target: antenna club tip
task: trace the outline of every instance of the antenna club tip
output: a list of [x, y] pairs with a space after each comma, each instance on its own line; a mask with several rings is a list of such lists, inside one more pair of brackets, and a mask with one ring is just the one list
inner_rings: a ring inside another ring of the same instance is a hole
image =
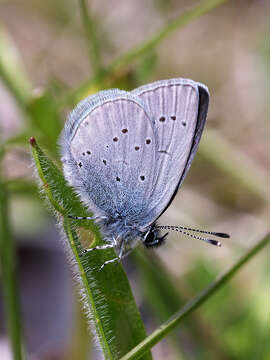
[[221, 242], [211, 239], [206, 239], [207, 242], [211, 244], [216, 246], [221, 247], [222, 243], [221, 245]]
[[215, 232], [215, 234], [213, 235], [223, 238], [230, 238], [230, 235], [226, 233], [219, 232]]

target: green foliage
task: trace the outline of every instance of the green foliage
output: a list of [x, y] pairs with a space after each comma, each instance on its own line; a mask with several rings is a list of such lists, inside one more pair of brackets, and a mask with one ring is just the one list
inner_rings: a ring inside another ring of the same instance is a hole
[[[104, 48], [98, 27], [98, 23], [84, 0], [77, 0], [92, 73], [91, 77], [70, 91], [64, 86], [57, 88], [57, 94], [49, 87], [36, 93], [22, 65], [22, 61], [14, 43], [4, 28], [0, 28], [0, 78], [16, 102], [23, 122], [20, 132], [14, 136], [0, 141], [0, 262], [6, 313], [14, 359], [24, 359], [22, 332], [16, 274], [16, 262], [9, 211], [11, 196], [37, 196], [37, 185], [27, 178], [5, 178], [3, 160], [16, 148], [25, 148], [31, 135], [35, 135], [41, 147], [31, 138], [32, 153], [43, 196], [63, 229], [68, 256], [80, 289], [84, 305], [92, 331], [97, 338], [105, 359], [152, 359], [150, 349], [169, 335], [177, 358], [222, 359], [268, 359], [270, 355], [268, 341], [269, 323], [266, 319], [270, 311], [268, 296], [270, 290], [268, 285], [269, 263], [264, 267], [265, 275], [261, 277], [260, 294], [255, 294], [251, 300], [245, 302], [235, 282], [227, 283], [234, 275], [270, 241], [269, 236], [262, 239], [226, 272], [215, 280], [221, 267], [212, 265], [206, 269], [201, 259], [195, 260], [190, 272], [183, 275], [182, 280], [174, 279], [159, 259], [153, 253], [135, 252], [133, 259], [138, 268], [140, 289], [145, 302], [156, 323], [164, 323], [147, 337], [143, 323], [122, 264], [98, 270], [104, 262], [117, 256], [113, 250], [90, 252], [81, 256], [83, 247], [90, 247], [103, 243], [102, 237], [97, 226], [90, 221], [73, 221], [67, 215], [89, 216], [87, 209], [80, 201], [72, 188], [68, 186], [59, 167], [57, 140], [63, 124], [62, 115], [65, 106], [71, 107], [84, 97], [101, 89], [115, 87], [130, 89], [151, 79], [158, 64], [157, 48], [168, 36], [222, 4], [226, 0], [207, 0], [199, 2], [196, 6], [176, 16], [150, 37], [106, 66], [102, 54]], [[228, 207], [235, 202], [236, 193], [243, 193], [250, 206], [255, 202], [259, 208], [269, 201], [269, 175], [256, 163], [243, 154], [217, 131], [208, 131], [203, 138], [195, 165], [200, 162], [209, 165], [205, 175], [209, 180], [211, 168], [230, 185], [231, 191], [223, 192], [223, 183], [212, 189], [214, 198], [216, 192], [223, 205]], [[81, 356], [71, 355], [81, 360], [87, 357], [87, 345]], [[65, 12], [63, 23], [68, 24], [71, 10]], [[65, 4], [58, 0], [55, 7], [61, 9]], [[179, 331], [173, 331], [179, 324], [183, 325]], [[166, 2], [166, 10], [170, 7], [173, 2]], [[203, 305], [203, 311], [194, 311]], [[187, 342], [192, 350], [184, 348]], [[269, 64], [269, 56], [268, 51], [266, 55]], [[45, 154], [40, 148], [47, 149]], [[70, 352], [76, 354], [77, 349]]]
[[18, 296], [18, 287], [16, 271], [15, 256], [14, 257], [15, 251], [14, 242], [12, 237], [8, 214], [8, 194], [4, 185], [0, 181], [0, 259], [0, 274], [2, 275], [4, 300], [7, 313], [8, 328], [12, 346], [14, 360], [24, 360], [24, 354], [22, 342], [22, 338], [20, 314]]
[[[81, 228], [90, 231], [94, 234], [93, 244], [100, 244], [102, 240], [99, 232], [97, 226], [90, 221], [82, 221], [79, 223], [68, 218], [68, 214], [79, 214], [83, 216], [87, 214], [87, 210], [81, 203], [71, 187], [68, 186], [63, 176], [54, 163], [50, 161], [32, 138], [31, 140], [33, 156], [38, 173], [41, 180], [41, 187], [53, 208], [57, 213], [58, 217], [64, 228], [65, 234], [72, 252], [71, 256], [71, 261], [75, 262], [75, 266], [74, 270], [81, 284], [82, 296], [85, 308], [89, 316], [93, 330], [97, 336], [106, 359], [117, 359], [133, 348], [139, 342], [145, 338], [146, 334], [130, 288], [128, 280], [121, 264], [113, 268], [107, 267], [100, 271], [102, 264], [106, 261], [116, 257], [114, 250], [92, 252], [82, 255], [82, 247], [78, 237]], [[150, 353], [145, 355], [144, 359], [151, 359]], [[125, 337], [118, 336], [123, 332]]]
[[199, 307], [222, 287], [238, 272], [240, 268], [244, 265], [254, 256], [270, 242], [270, 235], [268, 234], [260, 241], [254, 246], [243, 256], [238, 260], [234, 266], [233, 266], [203, 290], [194, 298], [189, 302], [187, 303], [179, 310], [167, 321], [163, 324], [129, 353], [124, 356], [121, 360], [140, 359], [147, 350], [151, 348], [157, 343], [180, 323], [184, 319], [193, 312]]

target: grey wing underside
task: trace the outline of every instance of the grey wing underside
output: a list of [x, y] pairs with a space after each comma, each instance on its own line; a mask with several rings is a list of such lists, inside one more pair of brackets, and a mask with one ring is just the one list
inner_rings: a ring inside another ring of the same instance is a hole
[[149, 164], [155, 164], [156, 146], [153, 125], [140, 99], [127, 92], [114, 89], [100, 92], [96, 95], [91, 96], [79, 104], [71, 114], [67, 122], [61, 137], [62, 158], [64, 173], [67, 180], [77, 191], [90, 210], [97, 214], [113, 217], [120, 215], [129, 222], [135, 222], [146, 212], [152, 188], [154, 174]]
[[153, 169], [154, 173], [153, 186], [148, 206], [148, 210], [141, 222], [143, 226], [147, 226], [155, 221], [167, 208], [175, 196], [187, 173], [198, 147], [206, 119], [207, 115], [209, 100], [209, 93], [206, 86], [188, 79], [172, 79], [152, 83], [135, 89], [132, 93], [140, 98], [144, 103], [151, 117], [154, 127], [157, 143], [157, 148], [156, 163]]

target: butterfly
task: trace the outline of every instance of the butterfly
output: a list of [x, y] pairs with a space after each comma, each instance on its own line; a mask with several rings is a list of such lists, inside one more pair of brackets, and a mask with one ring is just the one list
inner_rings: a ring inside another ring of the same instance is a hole
[[225, 238], [229, 234], [192, 229], [181, 226], [158, 226], [157, 220], [171, 204], [189, 169], [199, 144], [207, 116], [209, 100], [209, 93], [206, 85], [187, 79], [178, 78], [154, 82], [140, 87], [130, 92], [117, 89], [101, 91], [80, 102], [70, 114], [61, 135], [60, 142], [64, 175], [69, 184], [73, 186], [94, 217], [69, 216], [75, 219], [93, 219], [99, 224], [104, 235], [105, 244], [84, 250], [86, 252], [100, 249], [115, 248], [119, 256], [105, 262], [102, 267], [112, 262], [119, 261], [129, 253], [137, 244], [142, 243], [147, 247], [154, 247], [163, 244], [168, 234], [161, 235], [161, 230], [176, 230], [197, 239], [203, 240], [214, 245], [221, 246], [219, 241], [202, 237], [188, 233], [193, 231]]

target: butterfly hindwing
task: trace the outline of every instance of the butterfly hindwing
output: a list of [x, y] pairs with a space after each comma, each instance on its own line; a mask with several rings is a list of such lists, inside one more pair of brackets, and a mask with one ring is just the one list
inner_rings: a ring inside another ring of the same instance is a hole
[[162, 214], [171, 202], [179, 187], [182, 183], [189, 168], [198, 146], [206, 118], [208, 109], [209, 95], [207, 87], [199, 83], [186, 79], [172, 79], [152, 83], [135, 89], [132, 93], [139, 97], [144, 103], [147, 110], [151, 115], [151, 119], [153, 123], [157, 142], [157, 146], [156, 163], [154, 167], [154, 182], [147, 213], [144, 219], [145, 226], [150, 224]]

